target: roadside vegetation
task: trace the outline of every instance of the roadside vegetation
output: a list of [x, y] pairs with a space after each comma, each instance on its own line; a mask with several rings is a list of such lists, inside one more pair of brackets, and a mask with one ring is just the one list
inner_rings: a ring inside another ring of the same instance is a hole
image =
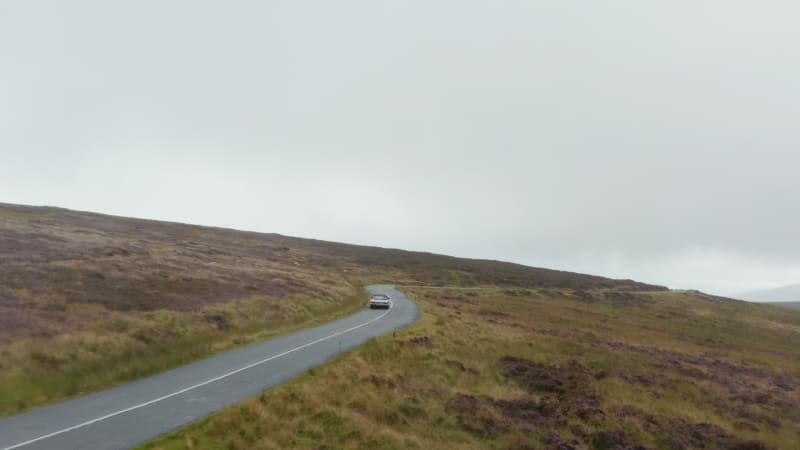
[[363, 285], [332, 265], [312, 262], [313, 253], [302, 245], [287, 246], [286, 237], [104, 216], [57, 209], [0, 205], [0, 415], [10, 414], [146, 376], [242, 345], [340, 317], [363, 307]]
[[74, 305], [65, 311], [102, 316], [96, 322], [49, 339], [29, 338], [5, 344], [0, 352], [0, 414], [8, 414], [134, 380], [194, 361], [235, 347], [259, 342], [267, 338], [329, 321], [363, 308], [363, 296], [358, 288], [352, 290], [358, 293], [336, 300], [296, 295], [278, 302], [273, 299], [256, 297], [214, 306], [191, 312], [160, 310], [134, 314], [109, 311], [94, 305]]
[[537, 289], [523, 288], [470, 291], [404, 288], [418, 302], [422, 312], [422, 320], [408, 328], [375, 340], [305, 375], [148, 444], [143, 449], [417, 448], [476, 449], [492, 448], [601, 449], [800, 449], [800, 312], [718, 298], [694, 292], [633, 291], [625, 289]]
[[342, 316], [364, 306], [363, 288], [366, 283], [381, 282], [422, 285], [479, 285], [483, 284], [591, 288], [622, 286], [627, 288], [657, 290], [662, 288], [624, 281], [492, 261], [471, 260], [433, 254], [341, 244], [275, 235], [118, 217], [53, 208], [0, 204], [0, 415], [6, 415], [146, 376], [238, 346]]

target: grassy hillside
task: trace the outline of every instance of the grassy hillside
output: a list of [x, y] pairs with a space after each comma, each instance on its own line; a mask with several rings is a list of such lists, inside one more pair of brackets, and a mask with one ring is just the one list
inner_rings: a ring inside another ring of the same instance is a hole
[[324, 242], [283, 236], [117, 217], [59, 209], [0, 204], [0, 416], [147, 375], [239, 345], [336, 317], [360, 308], [364, 301], [363, 284], [374, 282], [429, 284], [607, 287], [658, 290], [655, 286], [490, 261], [470, 260], [430, 254]]
[[769, 304], [780, 307], [793, 309], [798, 310], [800, 310], [800, 302], [772, 302]]
[[327, 449], [340, 448], [483, 449], [487, 448], [608, 449], [798, 449], [800, 440], [800, 313], [693, 293], [607, 289], [508, 288], [493, 290], [454, 290], [406, 289], [422, 308], [422, 321], [396, 334], [379, 338], [301, 377], [142, 447], [148, 449]]
[[[404, 279], [420, 283], [438, 286], [504, 286], [549, 288], [554, 287], [582, 289], [591, 288], [611, 288], [641, 290], [667, 290], [663, 287], [648, 285], [630, 280], [615, 280], [602, 277], [548, 269], [534, 268], [517, 264], [499, 261], [460, 258], [444, 255], [333, 243], [323, 243], [318, 244], [333, 255], [345, 256], [360, 266], [378, 273], [393, 272], [401, 272]], [[396, 283], [402, 280], [389, 280]]]
[[362, 304], [360, 283], [334, 267], [311, 263], [316, 254], [301, 243], [284, 237], [89, 214], [61, 209], [0, 205], [0, 414], [8, 414], [56, 400], [130, 380], [291, 329], [326, 320], [358, 308]]

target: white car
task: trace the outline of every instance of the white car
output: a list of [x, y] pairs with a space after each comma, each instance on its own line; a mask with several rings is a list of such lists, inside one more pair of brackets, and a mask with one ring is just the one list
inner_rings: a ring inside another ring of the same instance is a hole
[[391, 300], [389, 296], [382, 294], [376, 294], [371, 296], [369, 303], [369, 307], [372, 309], [379, 308], [385, 308], [387, 309], [391, 307]]

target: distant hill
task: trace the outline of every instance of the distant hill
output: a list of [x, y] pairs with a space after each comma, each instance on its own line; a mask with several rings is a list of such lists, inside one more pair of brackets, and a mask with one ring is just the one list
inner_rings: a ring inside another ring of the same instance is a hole
[[760, 302], [800, 302], [800, 284], [794, 284], [775, 288], [749, 292], [740, 294], [734, 297], [744, 300]]
[[782, 307], [798, 310], [800, 310], [800, 302], [770, 302], [769, 304]]

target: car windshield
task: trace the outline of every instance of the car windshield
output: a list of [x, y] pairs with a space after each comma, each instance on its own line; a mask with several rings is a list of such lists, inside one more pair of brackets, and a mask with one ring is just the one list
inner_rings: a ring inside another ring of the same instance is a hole
[[388, 300], [389, 298], [388, 296], [384, 295], [374, 295], [373, 294], [372, 299], [379, 300]]

